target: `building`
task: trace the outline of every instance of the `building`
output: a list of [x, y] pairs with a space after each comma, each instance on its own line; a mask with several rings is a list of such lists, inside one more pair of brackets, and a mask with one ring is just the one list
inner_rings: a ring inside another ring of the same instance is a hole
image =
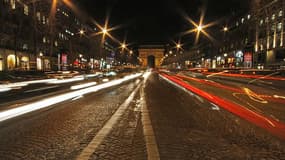
[[187, 66], [196, 67], [219, 68], [256, 68], [260, 69], [267, 68], [280, 68], [281, 66], [285, 66], [285, 57], [284, 34], [284, 22], [285, 0], [253, 0], [251, 9], [247, 13], [240, 16], [230, 16], [220, 23], [219, 29], [212, 28], [214, 35], [211, 35], [216, 39], [217, 43], [214, 43], [210, 41], [202, 43], [185, 52], [186, 55], [179, 55], [176, 61], [180, 61], [180, 63], [187, 62]]
[[[76, 14], [61, 1], [50, 1], [40, 0], [36, 1], [26, 0], [0, 0], [0, 25], [0, 71], [11, 70], [58, 70], [67, 69], [72, 66], [80, 64], [73, 63], [82, 55], [89, 62], [91, 58], [93, 59], [98, 55], [100, 44], [99, 39], [94, 38], [90, 35], [98, 30], [93, 26], [88, 23], [88, 19], [83, 19], [78, 15]], [[52, 8], [53, 2], [56, 2], [56, 7]]]

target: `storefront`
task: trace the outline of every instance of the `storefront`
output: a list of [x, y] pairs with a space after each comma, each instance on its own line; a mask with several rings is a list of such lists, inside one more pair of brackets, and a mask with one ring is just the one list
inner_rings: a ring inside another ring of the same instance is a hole
[[244, 55], [244, 67], [247, 68], [251, 68], [254, 66], [252, 64], [253, 60], [252, 53], [250, 52], [245, 52]]
[[36, 62], [37, 66], [37, 70], [43, 70], [43, 64], [42, 66], [43, 62], [42, 64], [42, 59], [38, 57], [37, 56]]
[[[7, 56], [7, 66], [8, 70], [12, 70], [16, 68], [16, 59], [14, 54], [11, 54]], [[19, 64], [19, 59], [17, 56], [17, 67]]]
[[218, 60], [214, 59], [212, 61], [212, 67], [214, 70], [217, 66], [217, 61]]
[[236, 62], [235, 66], [237, 67], [241, 67], [243, 63], [243, 52], [241, 51], [237, 51], [235, 54], [235, 64]]
[[205, 62], [205, 67], [207, 68], [211, 68], [212, 64], [211, 66], [211, 59], [206, 59]]
[[24, 56], [22, 57], [21, 58], [21, 69], [24, 70], [29, 70], [29, 57], [25, 56]]
[[51, 63], [49, 59], [44, 59], [44, 70], [46, 71], [51, 70]]

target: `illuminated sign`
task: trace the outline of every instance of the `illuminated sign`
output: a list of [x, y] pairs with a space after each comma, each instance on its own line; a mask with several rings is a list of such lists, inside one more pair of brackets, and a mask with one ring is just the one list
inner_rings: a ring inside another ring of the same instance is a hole
[[252, 53], [250, 52], [246, 52], [244, 55], [244, 61], [247, 62], [252, 62]]

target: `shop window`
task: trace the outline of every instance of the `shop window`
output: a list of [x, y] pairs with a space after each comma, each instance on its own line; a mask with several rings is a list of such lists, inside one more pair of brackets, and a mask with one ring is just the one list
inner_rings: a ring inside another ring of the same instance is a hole
[[37, 70], [42, 70], [43, 69], [42, 66], [42, 59], [41, 58], [37, 58]]
[[11, 70], [15, 68], [15, 55], [9, 55], [7, 58], [7, 64], [8, 70]]
[[21, 68], [24, 70], [28, 70], [29, 68], [29, 58], [25, 56], [21, 58]]
[[10, 0], [11, 7], [12, 9], [16, 9], [16, 0]]

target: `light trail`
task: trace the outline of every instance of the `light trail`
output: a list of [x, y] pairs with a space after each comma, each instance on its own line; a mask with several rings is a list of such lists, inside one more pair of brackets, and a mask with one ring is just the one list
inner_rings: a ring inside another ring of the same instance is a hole
[[130, 75], [120, 79], [115, 80], [105, 83], [95, 86], [71, 92], [48, 98], [29, 104], [21, 106], [8, 110], [0, 112], [0, 122], [16, 117], [21, 115], [51, 106], [65, 101], [91, 93], [96, 92], [103, 89], [118, 85], [130, 80], [140, 77], [143, 73], [138, 73], [136, 74]]
[[[253, 97], [250, 97], [252, 94], [247, 94], [244, 90], [237, 88], [232, 87], [224, 85], [219, 83], [213, 82], [206, 80], [190, 77], [180, 75], [176, 75], [176, 76], [185, 80], [189, 80], [194, 81], [205, 84], [216, 87], [220, 88], [225, 89], [232, 92], [244, 94], [250, 96], [248, 97], [251, 98]], [[270, 95], [258, 94], [254, 93], [254, 94], [262, 99], [266, 99], [266, 100], [275, 102], [285, 104], [285, 97], [283, 100], [282, 98]], [[253, 91], [251, 92], [253, 93]], [[255, 99], [251, 99], [253, 100]]]
[[70, 88], [71, 90], [75, 90], [84, 88], [96, 85], [98, 83], [96, 82], [89, 82], [91, 83], [87, 83], [79, 85], [71, 86]]
[[6, 84], [1, 84], [0, 87], [0, 92], [5, 92], [9, 91], [13, 89], [20, 89], [22, 87], [26, 86], [30, 84], [44, 83], [53, 82], [51, 81], [55, 81], [58, 79], [44, 79], [40, 80], [34, 80], [28, 81], [18, 82]]
[[234, 103], [214, 95], [212, 95], [202, 90], [192, 86], [175, 76], [170, 76], [166, 74], [160, 74], [161, 77], [167, 81], [169, 81], [175, 83], [194, 93], [213, 103], [238, 116], [250, 122], [255, 125], [264, 129], [276, 136], [281, 137], [279, 138], [285, 139], [285, 124], [276, 120], [262, 115], [254, 112], [251, 110], [238, 104]]
[[[226, 73], [223, 73], [219, 74], [219, 75], [231, 77], [245, 78], [256, 79], [270, 80], [274, 80], [285, 81], [285, 78], [281, 77], [272, 77], [268, 76], [252, 75], [236, 74]], [[203, 72], [203, 74], [210, 75], [214, 73], [208, 72]]]
[[80, 81], [84, 80], [84, 77], [82, 76], [78, 76], [73, 78], [67, 79], [63, 79], [47, 82], [50, 84], [60, 84], [73, 82]]

